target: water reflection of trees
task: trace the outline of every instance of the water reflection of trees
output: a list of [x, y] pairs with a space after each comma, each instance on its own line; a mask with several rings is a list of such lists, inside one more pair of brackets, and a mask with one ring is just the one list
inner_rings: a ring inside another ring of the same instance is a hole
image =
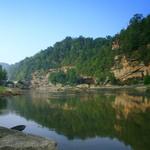
[[61, 99], [48, 99], [41, 101], [40, 98], [37, 102], [35, 99], [32, 101], [28, 100], [27, 101], [25, 97], [16, 98], [10, 102], [12, 102], [12, 104], [13, 108], [23, 116], [28, 119], [32, 119], [44, 126], [51, 128], [52, 128], [58, 132], [58, 133], [66, 135], [69, 138], [79, 137], [80, 138], [95, 137], [96, 135], [100, 135], [100, 133], [105, 136], [105, 132], [107, 132], [110, 127], [110, 123], [112, 127], [113, 125], [113, 121], [112, 114], [114, 117], [114, 112], [111, 106], [110, 100], [111, 102], [113, 98], [114, 97], [109, 96], [109, 97], [90, 96], [92, 97], [88, 97], [88, 101], [84, 96], [82, 99], [78, 98], [71, 97], [68, 99], [65, 98]]
[[0, 115], [5, 108], [6, 110], [7, 104], [7, 102], [5, 98], [1, 97], [0, 100]]
[[76, 138], [80, 138], [84, 139], [90, 137], [95, 137], [97, 136], [114, 138], [115, 137], [123, 141], [127, 144], [129, 144], [136, 150], [148, 150], [150, 146], [149, 142], [150, 134], [150, 100], [148, 97], [133, 95], [126, 93], [121, 93], [114, 96], [110, 95], [98, 94], [94, 94], [75, 96], [51, 98], [45, 97], [47, 98], [41, 97], [36, 99], [36, 97], [28, 96], [15, 97], [14, 100], [11, 100], [11, 109], [15, 109], [18, 113], [28, 119], [32, 119], [42, 125], [54, 130], [59, 133], [64, 135], [71, 139]]

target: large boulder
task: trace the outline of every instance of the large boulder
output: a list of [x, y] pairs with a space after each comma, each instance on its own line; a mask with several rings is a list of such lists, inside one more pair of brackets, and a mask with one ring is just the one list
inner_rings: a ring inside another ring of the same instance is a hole
[[30, 85], [30, 82], [28, 81], [23, 80], [19, 80], [16, 84], [16, 87], [22, 89], [29, 89]]
[[56, 150], [56, 142], [40, 137], [28, 134], [23, 133], [19, 131], [14, 130], [1, 127], [0, 128], [0, 150]]

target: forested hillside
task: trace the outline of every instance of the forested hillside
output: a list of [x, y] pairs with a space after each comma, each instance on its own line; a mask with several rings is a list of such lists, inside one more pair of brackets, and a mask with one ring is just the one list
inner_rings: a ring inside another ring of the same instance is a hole
[[130, 19], [129, 24], [127, 28], [128, 29], [122, 29], [120, 33], [115, 36], [115, 39], [118, 40], [119, 46], [119, 53], [126, 55], [126, 56], [135, 59], [139, 59], [137, 60], [142, 61], [146, 64], [148, 64], [150, 61], [150, 15], [146, 16], [148, 17], [143, 17], [143, 15], [141, 14], [136, 14]]
[[108, 78], [113, 82], [116, 80], [111, 70], [114, 64], [114, 59], [116, 55], [124, 55], [128, 58], [135, 59], [142, 62], [146, 65], [150, 63], [150, 16], [144, 17], [140, 14], [136, 14], [131, 19], [127, 28], [120, 31], [120, 33], [116, 34], [114, 37], [108, 36], [105, 38], [95, 38], [97, 39], [90, 38], [86, 38], [81, 36], [77, 38], [67, 37], [63, 40], [54, 44], [54, 46], [41, 51], [32, 57], [27, 58], [16, 64], [11, 66], [10, 71], [11, 79], [15, 80], [19, 80], [23, 79], [30, 80], [32, 73], [38, 70], [45, 71], [51, 68], [59, 68], [63, 66], [74, 66], [77, 73], [81, 75], [94, 77], [100, 82], [104, 82]]
[[98, 78], [102, 78], [106, 75], [104, 74], [109, 74], [110, 67], [112, 66], [113, 59], [112, 55], [111, 46], [111, 42], [112, 38], [111, 37], [94, 39], [81, 37], [77, 38], [66, 37], [63, 41], [59, 42], [58, 42], [52, 47], [48, 47], [47, 49], [40, 52], [34, 56], [29, 58], [27, 58], [11, 67], [12, 77], [10, 78], [19, 80], [20, 79], [30, 79], [31, 77], [31, 73], [37, 70], [46, 70], [50, 68], [57, 68], [63, 66], [76, 66], [78, 72], [79, 72], [86, 75], [100, 77]]

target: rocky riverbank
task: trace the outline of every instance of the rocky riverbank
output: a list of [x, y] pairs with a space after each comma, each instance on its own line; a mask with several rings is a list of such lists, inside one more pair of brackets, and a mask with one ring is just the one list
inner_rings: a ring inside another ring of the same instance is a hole
[[2, 127], [0, 127], [0, 150], [56, 150], [57, 145], [56, 142], [40, 137], [28, 134], [23, 133], [15, 130], [9, 129]]
[[88, 84], [81, 84], [83, 85], [73, 86], [64, 86], [56, 85], [44, 87], [32, 88], [32, 90], [46, 91], [51, 92], [57, 92], [72, 91], [84, 91], [99, 90], [113, 90], [128, 89], [134, 89], [140, 91], [138, 90], [146, 91], [150, 89], [150, 85], [128, 85], [120, 86], [114, 85], [100, 86], [96, 86], [94, 85], [88, 86]]

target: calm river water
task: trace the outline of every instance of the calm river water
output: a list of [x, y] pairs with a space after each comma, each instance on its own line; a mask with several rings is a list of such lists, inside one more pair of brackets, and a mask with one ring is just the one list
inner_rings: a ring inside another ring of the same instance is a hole
[[59, 93], [51, 93], [44, 91], [26, 91], [23, 95], [14, 97], [6, 98], [0, 98], [0, 126], [11, 127], [22, 124], [27, 126], [24, 132], [42, 136], [57, 141], [59, 150], [150, 150], [150, 96], [148, 92], [127, 91], [123, 90], [121, 91], [103, 91], [81, 92], [71, 92], [71, 91]]

